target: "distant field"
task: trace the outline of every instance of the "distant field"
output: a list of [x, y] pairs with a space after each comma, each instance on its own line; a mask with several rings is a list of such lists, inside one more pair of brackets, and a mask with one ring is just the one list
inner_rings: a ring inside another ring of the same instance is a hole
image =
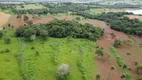
[[[1, 39], [0, 40], [0, 64], [0, 79], [7, 80], [20, 80], [20, 78], [24, 76], [21, 76], [19, 75], [23, 73], [25, 77], [27, 80], [31, 80], [31, 78], [35, 78], [37, 80], [48, 80], [46, 79], [52, 80], [56, 80], [56, 71], [59, 65], [65, 63], [65, 64], [69, 64], [71, 68], [70, 80], [81, 80], [83, 75], [81, 73], [78, 68], [77, 63], [77, 62], [81, 57], [83, 61], [84, 62], [82, 62], [85, 70], [87, 71], [85, 73], [88, 78], [88, 80], [94, 80], [95, 78], [94, 76], [96, 68], [96, 65], [94, 61], [94, 57], [93, 48], [95, 45], [96, 44], [88, 40], [80, 39], [70, 39], [64, 38], [60, 39], [56, 38], [50, 38], [46, 40], [44, 44], [42, 44], [42, 42], [40, 38], [33, 42], [26, 42], [20, 39], [17, 39], [13, 37], [10, 37], [13, 35], [13, 31], [8, 31], [7, 34]], [[11, 44], [5, 44], [4, 41], [4, 37], [6, 37], [6, 36], [11, 38]], [[4, 51], [9, 48], [10, 52], [1, 52]], [[33, 47], [36, 49], [31, 49]]]
[[40, 9], [45, 8], [43, 5], [39, 4], [27, 4], [29, 5], [24, 5], [23, 9], [21, 6], [16, 6], [16, 9], [21, 10], [22, 10], [35, 9]]
[[86, 12], [90, 12], [89, 13], [97, 15], [98, 14], [105, 12], [123, 12], [127, 9], [105, 9], [101, 8], [103, 9], [94, 9], [86, 10]]

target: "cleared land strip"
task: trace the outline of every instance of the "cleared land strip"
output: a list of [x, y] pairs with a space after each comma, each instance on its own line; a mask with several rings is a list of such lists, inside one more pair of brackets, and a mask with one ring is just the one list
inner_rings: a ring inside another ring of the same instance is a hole
[[6, 14], [2, 12], [0, 12], [0, 30], [1, 30], [3, 25], [4, 25], [8, 22], [10, 15]]

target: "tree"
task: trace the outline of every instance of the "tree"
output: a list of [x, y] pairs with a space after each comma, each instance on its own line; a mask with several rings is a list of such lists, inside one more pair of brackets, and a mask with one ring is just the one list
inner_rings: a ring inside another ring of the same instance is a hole
[[29, 17], [25, 15], [24, 16], [24, 21], [30, 20], [29, 19]]
[[6, 44], [10, 44], [11, 43], [11, 39], [9, 38], [5, 38], [4, 41]]
[[76, 17], [76, 21], [77, 19], [78, 21], [82, 19], [80, 17]]
[[34, 23], [32, 22], [34, 21], [30, 20], [26, 22], [29, 24], [27, 25], [32, 25]]
[[121, 41], [117, 39], [113, 42], [115, 43], [112, 45], [116, 48], [117, 48], [121, 46]]
[[100, 74], [97, 74], [96, 76], [96, 80], [100, 80]]
[[44, 40], [46, 40], [48, 36], [48, 32], [44, 30], [41, 30], [40, 33], [41, 38]]
[[97, 48], [96, 50], [96, 54], [99, 56], [103, 56], [104, 54], [103, 48], [101, 47], [102, 48]]
[[114, 38], [117, 36], [113, 33], [110, 33], [113, 39]]
[[138, 66], [136, 71], [137, 71], [138, 76], [139, 75], [142, 75], [142, 66]]
[[19, 18], [20, 19], [23, 17], [21, 15], [17, 15], [17, 20]]
[[71, 71], [69, 65], [67, 64], [61, 64], [58, 68], [56, 73], [57, 79], [58, 80], [67, 80], [67, 77]]
[[3, 34], [1, 30], [0, 31], [0, 38], [2, 38]]
[[32, 36], [31, 34], [30, 40], [33, 41], [36, 39], [36, 35], [34, 33]]
[[12, 24], [8, 24], [8, 27], [12, 26], [10, 25]]

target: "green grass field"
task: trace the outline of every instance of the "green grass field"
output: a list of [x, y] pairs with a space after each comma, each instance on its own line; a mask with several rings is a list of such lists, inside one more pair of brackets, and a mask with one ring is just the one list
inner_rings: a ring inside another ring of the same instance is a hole
[[100, 14], [104, 12], [107, 12], [105, 13], [110, 12], [123, 12], [128, 9], [109, 9], [102, 8], [98, 9], [93, 9], [87, 10], [85, 11], [95, 15]]
[[[20, 80], [23, 78], [25, 78], [27, 80], [52, 80], [56, 80], [56, 71], [59, 65], [64, 63], [69, 65], [71, 69], [71, 72], [69, 76], [69, 80], [82, 80], [83, 73], [82, 75], [81, 71], [80, 73], [79, 66], [77, 66], [77, 62], [80, 60], [82, 61], [81, 65], [85, 71], [85, 75], [87, 76], [88, 80], [94, 80], [95, 78], [95, 73], [96, 65], [94, 59], [94, 53], [93, 49], [95, 45], [95, 43], [88, 40], [82, 39], [62, 38], [48, 38], [43, 45], [43, 41], [39, 38], [38, 38], [33, 42], [26, 42], [23, 40], [18, 38], [17, 40], [13, 35], [14, 31], [7, 31], [7, 32], [0, 41], [0, 52], [3, 52], [1, 53], [0, 54], [0, 79], [5, 80]], [[9, 37], [11, 38], [11, 42], [10, 44], [6, 44], [4, 43], [4, 39], [5, 37]], [[10, 50], [10, 52], [5, 52], [6, 48]], [[33, 48], [34, 46], [34, 50]]]
[[18, 10], [22, 10], [35, 9], [39, 9], [46, 8], [46, 7], [40, 4], [27, 4], [29, 5], [24, 5], [24, 8], [23, 8], [20, 6], [16, 6], [17, 11]]

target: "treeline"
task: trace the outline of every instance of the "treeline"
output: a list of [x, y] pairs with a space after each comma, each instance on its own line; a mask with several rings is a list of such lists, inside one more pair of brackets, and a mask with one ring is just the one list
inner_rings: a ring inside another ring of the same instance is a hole
[[28, 40], [32, 40], [30, 39], [33, 38], [34, 34], [36, 37], [40, 37], [39, 36], [43, 38], [44, 38], [48, 36], [58, 38], [72, 37], [75, 38], [83, 38], [88, 39], [94, 41], [95, 41], [100, 38], [103, 34], [103, 30], [101, 30], [101, 29], [97, 27], [93, 27], [93, 26], [89, 24], [85, 24], [83, 25], [75, 21], [71, 21], [59, 20], [55, 20], [53, 21], [49, 22], [51, 23], [36, 25], [29, 25], [21, 27], [17, 29], [15, 35], [16, 33], [16, 37], [23, 37]]
[[84, 11], [89, 9], [88, 6], [86, 6], [82, 4], [79, 5], [75, 4], [69, 4], [71, 5], [63, 4], [58, 5], [60, 4], [52, 4], [52, 5], [48, 3], [46, 4], [41, 4], [43, 5], [47, 7], [48, 8], [42, 9], [37, 9], [23, 10], [19, 10], [13, 9], [13, 13], [18, 14], [27, 14], [25, 13], [34, 14], [44, 14], [42, 15], [46, 14], [50, 13], [50, 14], [65, 13], [69, 12], [69, 11], [73, 12], [80, 11]]
[[123, 16], [125, 15], [129, 15], [133, 13], [120, 12], [116, 13], [112, 12], [107, 13], [103, 13], [99, 15], [94, 15], [84, 12], [76, 12], [78, 13], [74, 13], [74, 14], [82, 16], [88, 18], [92, 19], [96, 19], [104, 21], [111, 26], [111, 28], [116, 30], [119, 31], [123, 32], [127, 34], [138, 35], [138, 36], [142, 36], [142, 22], [140, 20], [136, 19], [128, 19], [130, 18]]

